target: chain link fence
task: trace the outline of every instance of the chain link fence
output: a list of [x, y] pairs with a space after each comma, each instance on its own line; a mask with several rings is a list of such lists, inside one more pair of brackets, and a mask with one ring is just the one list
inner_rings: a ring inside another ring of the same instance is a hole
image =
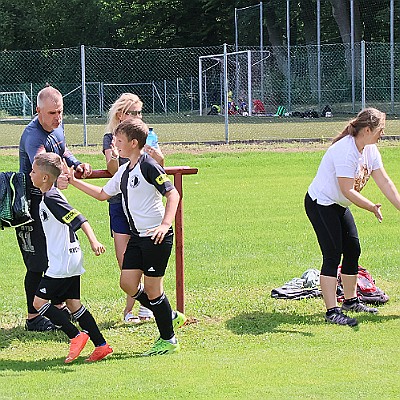
[[[137, 93], [144, 103], [144, 120], [155, 128], [161, 142], [200, 142], [333, 137], [348, 118], [365, 106], [374, 106], [386, 112], [389, 118], [400, 115], [399, 75], [398, 70], [400, 51], [399, 44], [373, 43], [358, 43], [352, 48], [342, 43], [316, 46], [266, 47], [240, 47], [237, 52], [229, 45], [208, 47], [150, 50], [111, 49], [83, 47], [50, 50], [0, 51], [0, 146], [17, 146], [23, 127], [35, 112], [37, 92], [48, 83], [58, 88], [64, 95], [64, 119], [69, 144], [101, 144], [109, 106], [124, 92]], [[333, 118], [324, 118], [328, 108]]]

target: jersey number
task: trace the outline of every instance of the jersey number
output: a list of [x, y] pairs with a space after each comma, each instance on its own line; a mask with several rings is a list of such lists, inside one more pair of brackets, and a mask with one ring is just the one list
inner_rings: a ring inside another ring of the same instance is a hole
[[34, 253], [35, 251], [33, 244], [32, 246], [31, 234], [31, 230], [27, 229], [29, 230], [20, 230], [18, 233], [19, 238], [20, 238], [22, 250], [26, 252]]

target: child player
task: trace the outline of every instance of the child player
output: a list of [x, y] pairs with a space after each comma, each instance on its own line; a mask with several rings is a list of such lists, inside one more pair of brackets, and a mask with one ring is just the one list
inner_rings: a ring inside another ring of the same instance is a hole
[[[163, 287], [163, 279], [173, 244], [173, 231], [171, 226], [174, 219], [180, 198], [179, 193], [173, 185], [162, 167], [143, 151], [149, 129], [142, 120], [136, 118], [124, 121], [118, 125], [115, 131], [115, 145], [119, 152], [121, 157], [129, 158], [129, 162], [123, 164], [103, 188], [75, 179], [74, 172], [70, 170], [69, 181], [72, 185], [98, 200], [104, 201], [122, 192], [123, 204], [130, 226], [132, 233], [125, 252], [121, 271], [120, 286], [124, 291], [153, 312], [160, 335], [150, 350], [142, 354], [147, 356], [177, 352], [181, 348], [173, 331], [183, 325], [186, 319], [182, 313], [173, 312]], [[163, 205], [162, 196], [166, 196], [166, 206]], [[144, 287], [140, 282], [144, 274]]]
[[[82, 304], [80, 300], [80, 276], [84, 272], [83, 265], [83, 255], [75, 232], [81, 228], [88, 238], [93, 251], [97, 256], [105, 252], [105, 248], [97, 239], [90, 225], [80, 212], [72, 208], [58, 189], [53, 185], [64, 168], [60, 156], [54, 153], [41, 153], [35, 157], [30, 175], [33, 185], [39, 189], [43, 194], [39, 209], [39, 213], [46, 239], [48, 258], [48, 267], [38, 287], [33, 304], [39, 314], [48, 318], [54, 325], [59, 326], [64, 333], [70, 338], [70, 351], [64, 363], [69, 363], [77, 358], [90, 338], [95, 346], [94, 351], [85, 361], [92, 362], [101, 360], [114, 350], [107, 344], [90, 312]], [[55, 305], [65, 301], [74, 318], [80, 325], [82, 331], [72, 324], [66, 312], [51, 304], [50, 299]]]

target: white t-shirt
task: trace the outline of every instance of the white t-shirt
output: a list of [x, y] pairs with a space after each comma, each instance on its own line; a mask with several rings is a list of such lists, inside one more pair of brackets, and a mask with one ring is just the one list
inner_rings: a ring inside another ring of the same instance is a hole
[[39, 213], [46, 239], [48, 262], [48, 268], [44, 275], [54, 278], [65, 278], [80, 275], [84, 273], [83, 262], [83, 256], [76, 232], [86, 220], [80, 212], [72, 208], [65, 198], [57, 188], [54, 187], [43, 195], [39, 208]]
[[355, 178], [354, 189], [360, 192], [367, 182], [373, 170], [379, 169], [383, 166], [381, 156], [376, 145], [369, 145], [365, 146], [361, 154], [358, 150], [353, 136], [348, 135], [341, 139], [330, 147], [323, 157], [315, 177], [308, 189], [308, 192], [313, 201], [316, 199], [318, 204], [325, 205], [337, 204], [346, 207], [352, 204], [343, 194], [340, 189], [338, 181], [338, 177]]
[[147, 234], [146, 230], [159, 226], [163, 220], [165, 209], [162, 199], [163, 194], [175, 188], [162, 167], [148, 155], [143, 153], [134, 167], [135, 168], [129, 169], [129, 163], [122, 165], [115, 174], [106, 184], [102, 190], [110, 196], [114, 196], [122, 192], [122, 202], [124, 210], [129, 222], [132, 233], [141, 236], [151, 236], [152, 234]]

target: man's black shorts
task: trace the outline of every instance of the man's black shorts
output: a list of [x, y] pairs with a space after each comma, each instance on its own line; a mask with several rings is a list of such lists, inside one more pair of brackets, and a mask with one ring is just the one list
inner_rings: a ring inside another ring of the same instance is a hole
[[45, 272], [48, 266], [46, 241], [39, 214], [39, 205], [41, 201], [41, 196], [35, 195], [31, 195], [30, 212], [34, 221], [33, 222], [16, 228], [16, 234], [21, 253], [25, 264], [28, 271], [37, 272]]

